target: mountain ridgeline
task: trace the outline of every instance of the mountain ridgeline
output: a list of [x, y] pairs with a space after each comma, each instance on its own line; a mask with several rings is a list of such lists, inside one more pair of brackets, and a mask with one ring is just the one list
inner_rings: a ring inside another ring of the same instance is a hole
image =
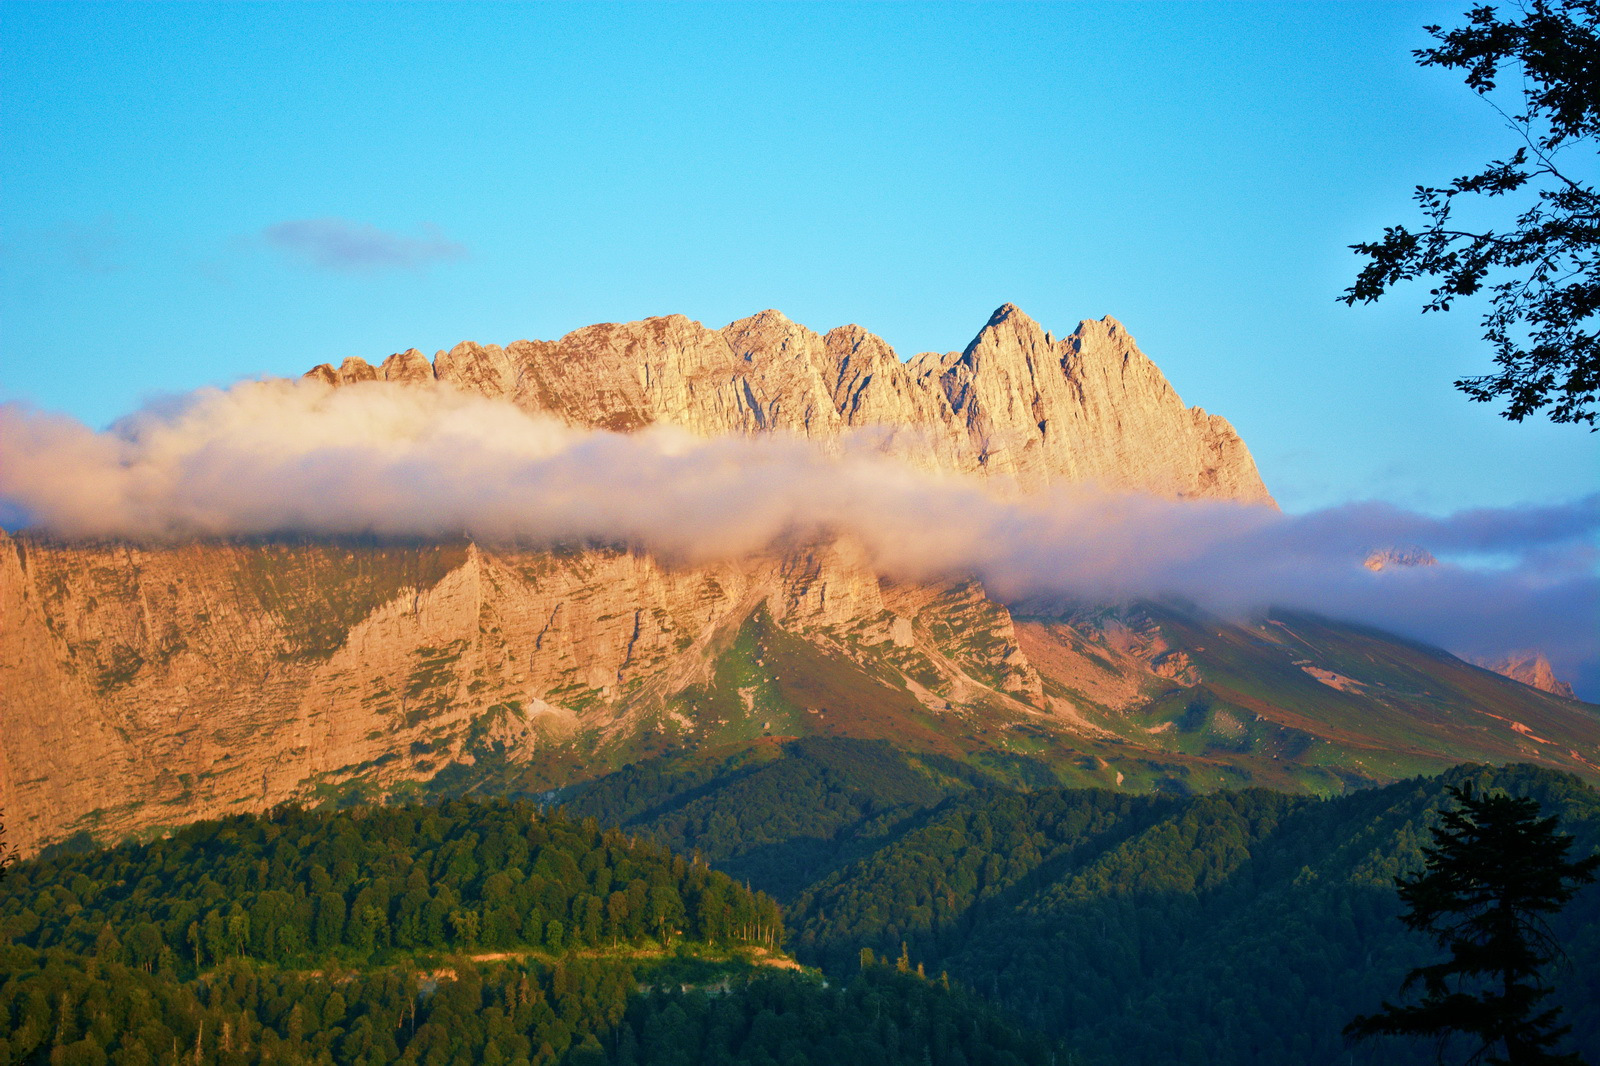
[[504, 347], [463, 342], [430, 361], [415, 349], [392, 355], [377, 368], [358, 358], [315, 368], [306, 375], [335, 385], [377, 380], [443, 385], [496, 398], [581, 426], [626, 432], [663, 422], [708, 437], [788, 431], [825, 444], [852, 430], [888, 431], [883, 444], [891, 453], [939, 471], [1012, 478], [1024, 489], [1088, 482], [1160, 495], [1272, 502], [1246, 447], [1226, 420], [1186, 406], [1122, 325], [1112, 318], [1082, 322], [1071, 335], [1058, 339], [1013, 305], [1002, 306], [962, 352], [924, 353], [903, 364], [886, 342], [855, 325], [839, 327], [822, 336], [770, 309], [715, 331], [679, 315], [583, 328], [554, 341], [517, 341]]

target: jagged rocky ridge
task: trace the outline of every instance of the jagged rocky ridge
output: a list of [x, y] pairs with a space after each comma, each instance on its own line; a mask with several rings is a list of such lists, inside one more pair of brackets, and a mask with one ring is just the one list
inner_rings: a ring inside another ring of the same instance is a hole
[[839, 327], [822, 336], [771, 309], [714, 331], [681, 315], [586, 327], [555, 341], [517, 341], [504, 347], [464, 342], [430, 360], [414, 349], [390, 356], [377, 368], [358, 358], [316, 367], [307, 375], [338, 385], [370, 380], [447, 384], [559, 417], [574, 425], [624, 431], [664, 422], [709, 436], [785, 431], [828, 445], [852, 429], [881, 433], [888, 450], [937, 471], [1011, 477], [1024, 489], [1085, 482], [1167, 496], [1220, 498], [1271, 504], [1271, 498], [1244, 443], [1226, 420], [1186, 405], [1117, 320], [1085, 321], [1059, 341], [1012, 304], [999, 308], [963, 352], [924, 353], [903, 364], [886, 342], [855, 325]]

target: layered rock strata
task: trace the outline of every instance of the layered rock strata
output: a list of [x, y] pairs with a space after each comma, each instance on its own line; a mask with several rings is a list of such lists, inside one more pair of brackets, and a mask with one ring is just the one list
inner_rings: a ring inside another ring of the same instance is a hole
[[470, 543], [412, 546], [311, 543], [209, 543], [162, 547], [66, 544], [0, 536], [0, 798], [11, 840], [27, 850], [79, 829], [107, 836], [316, 796], [353, 779], [388, 782], [426, 778], [452, 761], [474, 759], [470, 748], [490, 730], [518, 759], [567, 744], [573, 764], [647, 726], [704, 736], [715, 724], [685, 719], [673, 699], [694, 686], [706, 687], [731, 636], [756, 615], [846, 658], [871, 659], [881, 651], [916, 667], [939, 704], [982, 696], [1041, 711], [1040, 679], [1017, 648], [1009, 614], [970, 583], [924, 588], [883, 583], [847, 544], [795, 548], [716, 566], [674, 569], [643, 555], [607, 550], [554, 552], [488, 551]]

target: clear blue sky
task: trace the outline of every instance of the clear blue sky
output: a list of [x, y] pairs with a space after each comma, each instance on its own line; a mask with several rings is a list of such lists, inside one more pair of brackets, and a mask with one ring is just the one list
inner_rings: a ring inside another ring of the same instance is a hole
[[1085, 317], [1120, 317], [1186, 398], [1234, 421], [1289, 510], [1372, 497], [1426, 510], [1572, 498], [1600, 488], [1600, 436], [1536, 421], [1513, 426], [1450, 388], [1455, 377], [1488, 369], [1472, 310], [1422, 317], [1411, 292], [1357, 311], [1334, 302], [1358, 266], [1345, 246], [1413, 216], [1408, 190], [1465, 172], [1509, 143], [1495, 116], [1450, 74], [1413, 66], [1426, 22], [1458, 22], [1467, 2], [1451, 4], [484, 5], [7, 5], [0, 13], [0, 394], [102, 425], [154, 395], [402, 349], [553, 336], [591, 322], [681, 312], [715, 326], [770, 306], [819, 330], [854, 321], [882, 335], [903, 355], [962, 347], [996, 305], [1012, 300], [1058, 334]]

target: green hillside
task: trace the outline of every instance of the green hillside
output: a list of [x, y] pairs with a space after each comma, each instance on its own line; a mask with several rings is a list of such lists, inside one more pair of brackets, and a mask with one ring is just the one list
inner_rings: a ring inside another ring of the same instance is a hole
[[[1600, 794], [1570, 775], [1519, 765], [1511, 768], [1459, 767], [1443, 775], [1324, 801], [1254, 790], [1185, 798], [1050, 789], [1025, 795], [972, 791], [949, 800], [891, 842], [821, 881], [794, 902], [790, 915], [797, 955], [836, 973], [848, 970], [864, 947], [945, 971], [1028, 1021], [1062, 1036], [1084, 1063], [1432, 1063], [1434, 1048], [1391, 1041], [1347, 1049], [1339, 1031], [1347, 1021], [1397, 993], [1404, 973], [1437, 950], [1402, 929], [1393, 877], [1421, 866], [1420, 849], [1449, 784], [1464, 780], [1536, 798], [1576, 837], [1579, 855], [1600, 850]], [[1600, 885], [1593, 885], [1572, 902], [1553, 927], [1570, 960], [1554, 979], [1577, 1045], [1592, 1060], [1600, 1056]]]
[[[1462, 661], [1447, 652], [1365, 627], [1284, 611], [1247, 624], [1174, 605], [1142, 604], [1132, 608], [1022, 621], [1036, 647], [1041, 639], [1073, 646], [1080, 666], [1137, 680], [1142, 694], [1126, 705], [1109, 706], [1062, 680], [1070, 671], [1048, 654], [1037, 661], [1048, 711], [989, 691], [935, 713], [912, 695], [919, 673], [892, 644], [861, 647], [822, 631], [790, 633], [758, 609], [712, 653], [705, 679], [671, 698], [672, 719], [645, 717], [646, 724], [586, 751], [563, 746], [516, 754], [486, 743], [438, 774], [421, 791], [439, 796], [472, 792], [540, 792], [586, 780], [563, 795], [611, 792], [645, 778], [674, 795], [712, 773], [754, 773], [783, 754], [816, 753], [827, 743], [887, 742], [918, 768], [919, 790], [946, 791], [964, 781], [1024, 788], [1058, 786], [1188, 794], [1256, 786], [1287, 792], [1334, 795], [1446, 769], [1461, 762], [1533, 762], [1600, 782], [1600, 707], [1540, 691]], [[1143, 662], [1111, 651], [1110, 629], [1131, 623], [1186, 665], [1176, 678], [1151, 673]], [[603, 820], [648, 817], [604, 801], [593, 809]], [[662, 827], [674, 846], [694, 846], [686, 824]], [[768, 840], [774, 829], [764, 825], [743, 839], [746, 848]], [[692, 802], [679, 818], [694, 819]]]
[[[564, 795], [565, 811], [510, 800], [309, 812], [293, 808], [189, 826], [166, 840], [24, 862], [0, 889], [0, 1063], [133, 1063], [174, 1061], [213, 1063], [950, 1063], [1174, 1063], [1430, 1063], [1434, 1048], [1392, 1040], [1347, 1047], [1342, 1025], [1397, 994], [1403, 974], [1436, 950], [1401, 927], [1393, 876], [1415, 868], [1448, 786], [1465, 780], [1535, 798], [1575, 836], [1579, 854], [1600, 851], [1600, 794], [1576, 777], [1533, 766], [1470, 766], [1330, 799], [1252, 789], [1190, 795], [1000, 786], [963, 760], [910, 755], [882, 742], [814, 738], [637, 765]], [[1551, 974], [1576, 1047], [1595, 1059], [1600, 1035], [1600, 884], [1583, 890], [1552, 927], [1569, 960]]]
[[[1162, 696], [1133, 716], [1146, 731], [1142, 742], [1159, 744], [1168, 736], [1175, 747], [1226, 761], [1262, 756], [1351, 782], [1385, 781], [1410, 774], [1435, 772], [1459, 761], [1532, 761], [1600, 781], [1600, 709], [1543, 692], [1465, 662], [1441, 650], [1369, 628], [1302, 613], [1278, 612], [1253, 625], [1224, 624], [1191, 611], [1146, 605], [1142, 609], [1175, 647], [1184, 648], [1201, 680], [1199, 687]], [[1149, 727], [1172, 720], [1175, 729], [1152, 734]]]
[[[1256, 789], [1192, 795], [1044, 788], [1022, 793], [999, 787], [963, 762], [908, 754], [886, 744], [810, 737], [750, 755], [636, 766], [564, 794], [572, 809], [599, 814], [675, 847], [690, 847], [784, 901], [797, 957], [839, 978], [856, 972], [862, 949], [949, 974], [1030, 1023], [1062, 1036], [1083, 1062], [1427, 1062], [1432, 1051], [1395, 1044], [1346, 1048], [1340, 1032], [1345, 1022], [1396, 994], [1405, 971], [1430, 957], [1431, 946], [1402, 929], [1393, 877], [1419, 867], [1428, 829], [1449, 785], [1464, 778], [1537, 798], [1577, 836], [1579, 852], [1600, 850], [1600, 795], [1575, 776], [1525, 765], [1502, 769], [1470, 767], [1328, 799]], [[1573, 961], [1555, 976], [1581, 1047], [1600, 1056], [1600, 887], [1591, 887], [1570, 906], [1557, 929]]]

